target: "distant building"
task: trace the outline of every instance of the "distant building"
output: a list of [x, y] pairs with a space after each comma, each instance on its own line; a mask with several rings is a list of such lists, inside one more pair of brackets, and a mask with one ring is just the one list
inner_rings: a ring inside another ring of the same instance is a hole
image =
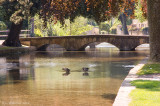
[[132, 21], [132, 25], [133, 25], [137, 28], [139, 29], [142, 28], [148, 27], [148, 21], [145, 21], [141, 23], [138, 19], [133, 19]]
[[[134, 19], [133, 18], [132, 23], [131, 25], [127, 25], [128, 31], [129, 31], [129, 35], [148, 35], [148, 21], [145, 21], [141, 23], [138, 19]], [[118, 25], [117, 28], [117, 34], [121, 35], [122, 33], [123, 35], [122, 26], [123, 25]]]
[[128, 26], [130, 36], [131, 35], [148, 35], [148, 21], [141, 22], [137, 19], [133, 19], [132, 22], [132, 24]]

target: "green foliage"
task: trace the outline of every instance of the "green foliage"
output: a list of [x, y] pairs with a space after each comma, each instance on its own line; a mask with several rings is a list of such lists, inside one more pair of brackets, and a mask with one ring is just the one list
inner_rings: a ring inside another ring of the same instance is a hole
[[35, 29], [35, 33], [34, 31], [35, 35], [33, 36], [42, 37], [43, 37], [43, 34], [41, 30], [39, 29]]
[[88, 19], [88, 24], [94, 26], [98, 26], [96, 22], [92, 19]]
[[160, 64], [158, 63], [156, 64], [147, 64], [140, 70], [139, 71], [137, 74], [140, 75], [151, 74], [160, 73]]
[[88, 19], [83, 17], [78, 17], [73, 21], [75, 22], [70, 22], [70, 20], [68, 19], [65, 20], [65, 23], [63, 27], [59, 21], [55, 24], [54, 20], [53, 22], [48, 22], [46, 27], [43, 26], [43, 20], [38, 17], [40, 16], [36, 15], [34, 19], [35, 21], [34, 20], [35, 26], [35, 32], [36, 36], [61, 36], [76, 35], [81, 35], [81, 34], [85, 35], [85, 32], [93, 29], [93, 26], [89, 25], [88, 23]]
[[147, 19], [143, 16], [142, 5], [140, 0], [139, 1], [135, 6], [136, 6], [135, 13], [135, 18], [139, 20], [141, 22], [147, 21], [145, 20]]
[[110, 30], [110, 27], [112, 27], [108, 24], [104, 22], [99, 25], [99, 29], [102, 31], [107, 31], [109, 34]]
[[133, 81], [130, 83], [134, 86], [136, 86], [136, 89], [131, 92], [130, 95], [130, 96], [132, 99], [131, 104], [130, 102], [129, 106], [159, 106], [160, 102], [160, 81], [156, 81], [142, 80], [135, 80], [137, 81]]
[[132, 19], [127, 19], [126, 23], [127, 25], [131, 25], [132, 23]]
[[0, 30], [6, 30], [7, 28], [6, 24], [2, 21], [0, 21]]
[[117, 19], [119, 18], [115, 18], [109, 21], [111, 22], [108, 23], [111, 23], [111, 28], [109, 29], [114, 29], [118, 26], [116, 25], [120, 25], [122, 23]]
[[69, 23], [69, 20], [65, 20], [67, 21], [66, 24], [68, 27], [65, 28], [68, 30], [70, 31], [66, 34], [69, 35], [85, 35], [85, 32], [93, 29], [93, 26], [89, 25], [88, 24], [88, 19], [83, 17], [77, 17], [74, 21], [73, 23]]
[[[43, 20], [39, 18], [40, 17], [36, 14], [34, 17], [34, 30], [35, 36], [41, 36], [42, 38], [43, 34], [43, 30], [45, 30], [45, 28], [43, 26]], [[31, 26], [30, 25], [30, 27], [31, 27]]]
[[40, 9], [40, 0], [6, 0], [0, 3], [1, 7], [1, 8], [3, 11], [3, 15], [5, 20], [13, 22], [16, 24], [18, 24], [23, 20], [28, 18], [28, 16], [34, 16], [34, 14], [38, 12]]
[[[0, 7], [0, 29], [3, 30], [5, 29], [6, 30], [10, 28], [11, 24], [11, 22], [5, 19], [5, 11], [3, 7], [1, 5]], [[28, 27], [28, 19], [26, 19], [23, 21], [23, 25], [22, 29], [27, 29]]]
[[[99, 25], [100, 31], [105, 31], [109, 33], [112, 33], [112, 30], [116, 29], [117, 25], [121, 24], [120, 23], [120, 21], [116, 18], [111, 18], [113, 19], [103, 22]], [[114, 32], [115, 32], [115, 31], [114, 30]]]

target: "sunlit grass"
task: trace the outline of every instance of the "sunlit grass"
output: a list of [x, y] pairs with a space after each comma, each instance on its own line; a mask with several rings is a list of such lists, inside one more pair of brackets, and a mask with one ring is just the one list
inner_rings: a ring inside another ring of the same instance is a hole
[[130, 106], [160, 106], [160, 81], [156, 81], [140, 80], [135, 80], [137, 81], [133, 81], [130, 83], [134, 86], [136, 86], [136, 89], [131, 92], [130, 95], [130, 96], [132, 100], [130, 104]]
[[156, 63], [158, 64], [147, 64], [140, 70], [139, 71], [137, 74], [140, 75], [153, 74], [160, 73], [160, 64]]

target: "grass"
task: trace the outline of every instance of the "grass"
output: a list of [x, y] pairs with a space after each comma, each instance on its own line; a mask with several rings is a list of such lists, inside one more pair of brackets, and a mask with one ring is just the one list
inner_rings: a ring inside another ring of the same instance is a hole
[[132, 99], [131, 103], [128, 105], [133, 106], [160, 106], [160, 81], [156, 81], [142, 80], [135, 80], [137, 81], [133, 81], [130, 83], [134, 86], [136, 86], [136, 89], [131, 92], [130, 95], [130, 96]]
[[11, 48], [13, 47], [7, 47], [3, 46], [5, 47], [0, 47], [0, 50], [6, 50]]
[[158, 64], [147, 64], [140, 70], [139, 71], [137, 74], [140, 75], [153, 74], [160, 73], [160, 64], [156, 63]]

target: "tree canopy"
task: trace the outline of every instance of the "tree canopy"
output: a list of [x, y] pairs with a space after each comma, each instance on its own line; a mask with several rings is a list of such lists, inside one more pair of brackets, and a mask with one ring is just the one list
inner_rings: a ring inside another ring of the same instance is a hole
[[120, 11], [126, 13], [127, 10], [131, 10], [134, 11], [134, 4], [139, 0], [1, 0], [0, 3], [0, 4], [3, 8], [3, 13], [5, 17], [5, 19], [15, 23], [16, 25], [24, 19], [28, 18], [28, 16], [33, 16], [37, 13], [40, 14], [41, 18], [45, 21], [43, 22], [49, 21], [47, 20], [54, 21], [59, 20], [63, 25], [66, 18], [71, 20], [72, 21], [78, 16], [80, 15], [85, 17], [93, 19], [98, 23], [105, 21], [109, 19], [114, 16], [118, 15]]
[[25, 19], [28, 19], [28, 16], [34, 16], [40, 9], [40, 0], [1, 0], [0, 4], [2, 13], [4, 17], [5, 20], [13, 22], [16, 24], [18, 24]]
[[49, 20], [51, 19], [52, 21], [55, 20], [60, 20], [60, 21], [63, 25], [65, 17], [66, 18], [69, 18], [72, 22], [75, 17], [80, 15], [85, 17], [93, 19], [98, 23], [105, 21], [119, 14], [120, 11], [126, 13], [127, 10], [132, 10], [132, 13], [134, 13], [134, 5], [137, 0], [55, 0], [43, 0], [42, 4], [41, 15], [44, 21]]
[[146, 19], [147, 17], [147, 0], [141, 0], [142, 8], [143, 15]]

